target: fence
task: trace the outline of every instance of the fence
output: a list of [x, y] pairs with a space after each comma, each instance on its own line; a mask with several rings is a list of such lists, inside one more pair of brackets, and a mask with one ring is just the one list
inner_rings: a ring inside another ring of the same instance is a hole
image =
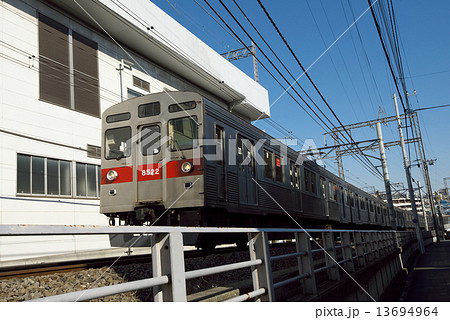
[[[312, 230], [290, 229], [224, 228], [151, 227], [133, 227], [129, 226], [111, 227], [83, 226], [47, 226], [25, 225], [0, 225], [0, 236], [34, 236], [120, 234], [151, 235], [152, 270], [153, 274], [152, 278], [42, 298], [30, 301], [86, 301], [111, 295], [142, 289], [153, 288], [154, 301], [187, 301], [186, 280], [250, 267], [253, 287], [252, 291], [233, 298], [227, 301], [244, 301], [252, 299], [256, 301], [275, 301], [275, 290], [285, 286], [297, 284], [305, 295], [315, 295], [318, 289], [316, 278], [319, 273], [325, 273], [327, 280], [339, 281], [343, 274], [342, 269], [350, 273], [377, 259], [397, 251], [401, 251], [411, 243], [415, 243], [415, 233], [403, 231], [377, 231], [316, 229]], [[250, 260], [185, 272], [183, 235], [194, 234], [224, 234], [244, 233], [248, 235]], [[295, 252], [271, 257], [269, 249], [270, 238], [274, 234], [292, 235], [295, 245]], [[272, 261], [296, 258], [297, 275], [279, 282], [273, 282]], [[318, 259], [323, 262], [317, 265]]]

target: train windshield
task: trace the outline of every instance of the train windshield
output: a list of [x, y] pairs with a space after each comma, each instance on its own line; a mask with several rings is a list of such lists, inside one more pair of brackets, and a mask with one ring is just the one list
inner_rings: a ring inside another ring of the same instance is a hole
[[177, 119], [173, 119], [168, 122], [168, 126], [169, 140], [170, 151], [184, 150], [193, 148], [195, 143], [198, 138], [198, 128], [197, 117], [194, 116], [190, 117], [186, 117]]
[[128, 158], [131, 154], [131, 127], [122, 127], [118, 128], [110, 129], [105, 132], [105, 157], [107, 160], [116, 159], [118, 160], [122, 158]]

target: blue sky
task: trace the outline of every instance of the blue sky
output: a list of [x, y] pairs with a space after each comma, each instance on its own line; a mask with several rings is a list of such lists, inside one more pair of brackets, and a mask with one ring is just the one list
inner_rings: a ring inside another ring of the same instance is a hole
[[[325, 98], [344, 124], [348, 124], [377, 118], [380, 105], [388, 116], [394, 115], [393, 96], [395, 89], [369, 9], [357, 22], [363, 45], [354, 26], [339, 39], [333, 47], [308, 70], [309, 74]], [[409, 98], [413, 109], [450, 103], [449, 87], [450, 83], [450, 21], [448, 17], [450, 2], [446, 0], [421, 1], [417, 0], [395, 0], [394, 7], [402, 49], [402, 60], [408, 91], [417, 90], [417, 95]], [[308, 68], [354, 21], [351, 8], [355, 17], [359, 17], [368, 7], [368, 2], [364, 0], [261, 0], [304, 67]], [[219, 20], [203, 0], [152, 0], [158, 6], [219, 53], [241, 48], [241, 44], [229, 34], [202, 9], [199, 4]], [[443, 177], [450, 177], [450, 142], [448, 138], [450, 113], [450, 107], [435, 110], [423, 111], [419, 114], [427, 159], [438, 159], [434, 166], [430, 167], [431, 179], [434, 191], [443, 187]], [[313, 139], [318, 147], [324, 146], [323, 131], [288, 95], [284, 95], [271, 108], [272, 119], [302, 140]], [[295, 77], [303, 73], [275, 31], [256, 0], [235, 0]], [[344, 157], [343, 162], [347, 180], [360, 187], [372, 186], [384, 192], [384, 185], [381, 179], [377, 178], [350, 157]], [[400, 147], [393, 147], [386, 151], [391, 181], [406, 183]], [[261, 48], [275, 64], [276, 60], [239, 11], [232, 0], [222, 0], [239, 20]], [[263, 68], [259, 66], [260, 83], [268, 90], [270, 103], [275, 102], [284, 91]], [[207, 0], [211, 5], [248, 45], [250, 40], [217, 0]], [[299, 82], [322, 110], [336, 123], [306, 78], [302, 77]], [[368, 140], [376, 138], [375, 127], [352, 131], [354, 139]], [[275, 130], [270, 122], [262, 121], [255, 124], [277, 138], [285, 137], [289, 133]], [[232, 63], [253, 78], [253, 67], [251, 57]], [[392, 123], [382, 128], [385, 141], [398, 140], [397, 127]], [[413, 167], [412, 174], [415, 179], [423, 181], [420, 169]], [[329, 159], [327, 169], [336, 173], [336, 164]], [[263, 63], [270, 66], [260, 51], [256, 53]], [[411, 144], [411, 161], [416, 159], [415, 151]], [[370, 152], [371, 156], [378, 156], [378, 152]], [[376, 160], [371, 160], [375, 165], [379, 165]]]

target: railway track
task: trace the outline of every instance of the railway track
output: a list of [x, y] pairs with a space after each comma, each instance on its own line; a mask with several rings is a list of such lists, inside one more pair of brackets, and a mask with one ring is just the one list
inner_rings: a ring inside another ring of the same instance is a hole
[[[6, 268], [0, 269], [0, 281], [3, 280], [15, 278], [24, 278], [32, 276], [38, 276], [56, 273], [61, 273], [86, 270], [90, 268], [95, 268], [108, 267], [112, 265], [122, 265], [144, 263], [151, 263], [151, 254], [143, 254], [139, 255], [135, 255], [118, 257], [84, 260], [75, 262], [63, 262], [37, 265]], [[187, 250], [184, 254], [186, 259], [192, 258], [203, 257], [243, 251], [247, 251], [249, 248], [239, 248], [232, 246], [228, 247], [220, 248], [210, 252], [204, 252], [200, 250]], [[284, 243], [282, 244], [274, 244], [270, 247], [284, 247], [294, 244]]]

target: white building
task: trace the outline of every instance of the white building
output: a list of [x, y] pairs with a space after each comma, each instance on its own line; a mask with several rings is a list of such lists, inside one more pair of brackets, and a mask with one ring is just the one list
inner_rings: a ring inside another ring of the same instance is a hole
[[[132, 96], [168, 90], [187, 90], [201, 92], [214, 100], [223, 102], [246, 119], [264, 118], [269, 116], [268, 92], [228, 62], [149, 1], [145, 0], [124, 1], [98, 0], [57, 1], [21, 0], [3, 0], [0, 10], [0, 224], [53, 224], [64, 225], [107, 224], [107, 219], [99, 214], [99, 183], [100, 177], [101, 113], [113, 104]], [[32, 238], [0, 238], [0, 261], [45, 255], [108, 248], [108, 237], [95, 237], [78, 237]]]

